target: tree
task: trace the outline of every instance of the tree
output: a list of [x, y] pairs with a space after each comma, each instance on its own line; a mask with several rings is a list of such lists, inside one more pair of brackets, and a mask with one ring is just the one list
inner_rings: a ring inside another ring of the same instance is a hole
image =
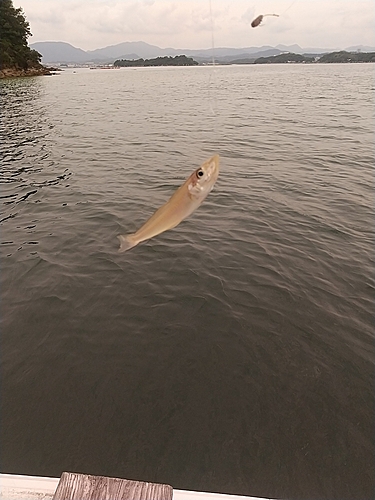
[[114, 62], [114, 66], [127, 67], [132, 67], [155, 66], [187, 66], [198, 65], [198, 62], [184, 55], [179, 55], [174, 57], [170, 56], [158, 57], [151, 59], [145, 59], [141, 58], [136, 60], [117, 60]]
[[14, 8], [12, 0], [0, 0], [0, 69], [14, 67], [25, 69], [35, 66], [40, 66], [41, 55], [36, 50], [31, 50], [28, 46], [27, 39], [32, 35], [29, 24], [25, 17], [22, 8]]

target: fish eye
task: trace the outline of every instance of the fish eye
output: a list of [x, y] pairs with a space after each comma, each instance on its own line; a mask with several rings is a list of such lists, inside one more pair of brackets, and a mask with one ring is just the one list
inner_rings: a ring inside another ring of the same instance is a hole
[[196, 174], [198, 178], [202, 177], [204, 174], [205, 173], [201, 170], [198, 170]]

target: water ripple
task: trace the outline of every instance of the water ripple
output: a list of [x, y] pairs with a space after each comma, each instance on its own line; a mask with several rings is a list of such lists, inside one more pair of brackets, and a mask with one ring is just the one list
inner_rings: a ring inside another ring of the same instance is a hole
[[[54, 476], [66, 468], [171, 483], [177, 488], [285, 498], [372, 498], [373, 419], [372, 414], [374, 261], [373, 151], [372, 65], [250, 65], [245, 67], [151, 68], [113, 72], [67, 71], [57, 78], [38, 78], [3, 82], [1, 162], [2, 350], [3, 423], [8, 429], [2, 445], [4, 469]], [[174, 229], [119, 255], [116, 235], [135, 231], [181, 184], [202, 161], [216, 152], [221, 155], [221, 171], [216, 187], [197, 212]]]

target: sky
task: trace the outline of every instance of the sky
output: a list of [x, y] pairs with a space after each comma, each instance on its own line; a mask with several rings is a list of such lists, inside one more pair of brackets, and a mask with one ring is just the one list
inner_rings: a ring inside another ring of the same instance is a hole
[[[44, 41], [64, 41], [84, 50], [92, 50], [127, 41], [143, 41], [163, 48], [167, 47], [193, 49], [203, 49], [215, 47], [253, 47], [297, 44], [303, 48], [343, 49], [351, 46], [360, 45], [375, 47], [375, 0], [171, 0], [13, 0], [13, 6], [22, 8], [30, 25], [33, 36], [29, 39], [29, 43]], [[280, 17], [265, 17], [263, 24], [256, 28], [251, 28], [250, 23], [258, 14], [274, 14]]]

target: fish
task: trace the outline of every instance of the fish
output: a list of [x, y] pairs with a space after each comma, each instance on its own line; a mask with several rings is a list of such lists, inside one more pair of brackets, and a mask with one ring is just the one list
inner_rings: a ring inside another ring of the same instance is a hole
[[251, 27], [256, 27], [261, 23], [263, 19], [263, 15], [260, 15], [254, 19], [251, 23]]
[[256, 27], [260, 25], [264, 17], [269, 16], [279, 17], [279, 15], [277, 14], [263, 14], [265, 15], [260, 15], [254, 19], [251, 23], [251, 27], [255, 28]]
[[120, 245], [119, 252], [124, 252], [129, 250], [145, 240], [148, 240], [166, 231], [174, 228], [195, 211], [201, 204], [213, 188], [219, 174], [219, 155], [216, 154], [206, 161], [188, 177], [188, 179], [177, 190], [168, 201], [155, 212], [135, 233], [124, 235], [119, 235]]

